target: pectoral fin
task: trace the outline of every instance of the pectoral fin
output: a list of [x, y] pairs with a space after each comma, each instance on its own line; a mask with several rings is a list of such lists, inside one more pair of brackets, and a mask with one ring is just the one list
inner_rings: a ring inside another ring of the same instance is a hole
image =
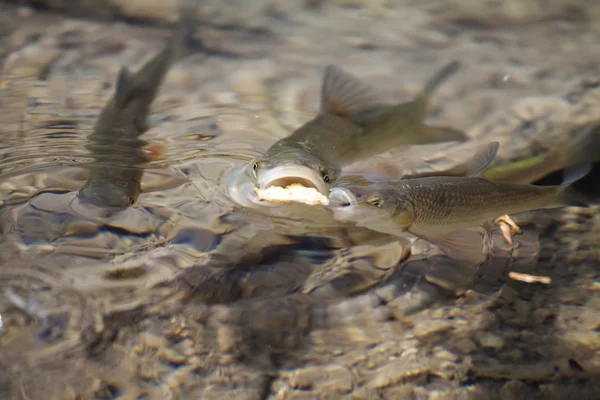
[[402, 179], [411, 179], [432, 176], [451, 176], [455, 177], [478, 176], [495, 158], [499, 146], [499, 142], [492, 142], [477, 152], [465, 163], [460, 164], [444, 170], [422, 171], [418, 172], [408, 173], [402, 176]]
[[424, 238], [436, 245], [449, 257], [458, 260], [469, 262], [475, 264], [479, 264], [483, 262], [486, 256], [485, 249], [485, 237], [480, 230], [458, 230], [447, 234], [438, 236], [428, 236]]
[[337, 67], [333, 65], [330, 65], [326, 68], [323, 80], [321, 92], [321, 101], [320, 114], [333, 114], [351, 119], [356, 115], [367, 110], [371, 110], [376, 109], [382, 106], [379, 100], [380, 96], [371, 88], [366, 84]]
[[499, 142], [494, 141], [475, 153], [475, 155], [466, 163], [467, 169], [467, 176], [476, 176], [483, 170], [493, 161], [496, 156], [497, 152], [499, 148]]

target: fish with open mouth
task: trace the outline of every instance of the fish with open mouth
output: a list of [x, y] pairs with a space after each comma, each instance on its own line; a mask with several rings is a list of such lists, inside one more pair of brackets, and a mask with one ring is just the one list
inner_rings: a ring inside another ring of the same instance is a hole
[[490, 181], [477, 175], [493, 160], [495, 143], [482, 153], [480, 168], [474, 170], [475, 175], [462, 177], [440, 176], [371, 183], [353, 180], [345, 182], [341, 179], [331, 191], [329, 199], [336, 220], [354, 223], [372, 230], [401, 237], [413, 235], [427, 240], [439, 246], [449, 257], [475, 263], [481, 262], [485, 256], [485, 244], [480, 233], [472, 228], [479, 228], [491, 219], [504, 215], [540, 209], [556, 208], [566, 205], [587, 206], [587, 200], [578, 192], [571, 190], [571, 185], [589, 172], [591, 165], [587, 163], [572, 167], [561, 185], [541, 186]]
[[326, 68], [321, 89], [321, 103], [319, 115], [286, 137], [272, 145], [263, 156], [253, 161], [251, 174], [256, 181], [256, 188], [259, 193], [273, 186], [284, 188], [295, 184], [314, 189], [326, 196], [344, 166], [399, 146], [454, 141], [466, 141], [469, 137], [463, 132], [449, 127], [425, 125], [424, 121], [431, 95], [441, 84], [458, 70], [460, 63], [454, 60], [436, 73], [427, 83], [423, 91], [415, 100], [395, 105], [383, 105], [379, 100], [379, 95], [364, 83], [332, 64]]

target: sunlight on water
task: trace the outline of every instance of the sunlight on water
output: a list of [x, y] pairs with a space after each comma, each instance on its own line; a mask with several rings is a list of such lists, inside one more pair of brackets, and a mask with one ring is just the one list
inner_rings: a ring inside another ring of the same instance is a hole
[[[142, 121], [110, 118], [104, 131], [93, 128], [117, 88], [122, 65], [134, 74], [160, 50], [172, 31], [122, 22], [78, 20], [34, 11], [12, 30], [0, 31], [0, 331], [0, 366], [10, 383], [0, 376], [0, 397], [13, 398], [123, 398], [317, 398], [325, 394], [407, 398], [417, 394], [401, 390], [460, 391], [480, 378], [499, 390], [507, 382], [551, 382], [553, 378], [579, 379], [596, 364], [590, 338], [597, 303], [598, 207], [516, 214], [521, 231], [508, 243], [497, 225], [483, 232], [484, 260], [476, 265], [448, 258], [439, 248], [424, 238], [392, 236], [335, 219], [334, 212], [323, 206], [257, 203], [252, 163], [272, 145], [315, 117], [320, 110], [322, 72], [333, 63], [368, 83], [392, 102], [412, 101], [435, 71], [453, 59], [461, 59], [464, 69], [433, 96], [426, 120], [433, 125], [451, 126], [466, 132], [471, 140], [397, 148], [344, 167], [341, 179], [365, 178], [378, 181], [465, 169], [470, 157], [491, 141], [499, 141], [498, 164], [564, 146], [566, 131], [597, 118], [599, 99], [595, 64], [600, 50], [591, 46], [598, 28], [560, 19], [536, 9], [525, 15], [499, 7], [497, 22], [456, 0], [456, 11], [441, 3], [429, 9], [413, 4], [337, 4], [251, 6], [208, 1], [199, 28], [208, 57], [197, 52], [172, 64], [150, 108], [146, 131]], [[509, 277], [510, 272], [550, 279], [550, 284], [518, 282]], [[30, 11], [0, 4], [17, 17]], [[167, 1], [157, 13], [162, 22], [170, 9]], [[128, 94], [133, 98], [146, 96], [149, 88]], [[585, 55], [573, 49], [580, 45], [591, 48]], [[580, 323], [566, 314], [582, 314]]]

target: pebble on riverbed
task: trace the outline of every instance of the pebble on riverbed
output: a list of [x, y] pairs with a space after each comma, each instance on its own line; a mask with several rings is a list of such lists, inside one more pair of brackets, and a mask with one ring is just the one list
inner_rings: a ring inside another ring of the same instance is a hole
[[484, 347], [498, 350], [504, 346], [504, 339], [501, 337], [488, 332], [484, 332], [481, 336], [479, 340], [480, 344]]

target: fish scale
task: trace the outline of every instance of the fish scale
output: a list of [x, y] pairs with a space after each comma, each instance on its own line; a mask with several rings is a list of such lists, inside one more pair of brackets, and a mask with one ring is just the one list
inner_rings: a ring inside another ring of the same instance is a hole
[[510, 214], [537, 208], [544, 208], [554, 204], [559, 187], [540, 187], [512, 184], [498, 184], [483, 179], [475, 178], [431, 177], [433, 178], [423, 178], [422, 182], [403, 182], [398, 185], [398, 190], [405, 193], [414, 205], [415, 218], [413, 223], [414, 229], [418, 227], [449, 227], [454, 230], [458, 227], [469, 226], [478, 221], [499, 216], [498, 208]]
[[[569, 170], [565, 175], [565, 182], [559, 186], [541, 186], [495, 182], [476, 176], [459, 177], [453, 176], [437, 176], [376, 183], [344, 181], [331, 191], [330, 204], [336, 220], [354, 223], [372, 230], [401, 237], [408, 234], [423, 238], [439, 246], [447, 256], [476, 264], [480, 263], [485, 255], [485, 241], [479, 228], [491, 219], [504, 215], [565, 205], [586, 206], [587, 202], [579, 192], [571, 190], [570, 185], [590, 172], [591, 164], [582, 164]], [[497, 142], [475, 155], [473, 164], [467, 170], [480, 171], [493, 159], [497, 146]]]

